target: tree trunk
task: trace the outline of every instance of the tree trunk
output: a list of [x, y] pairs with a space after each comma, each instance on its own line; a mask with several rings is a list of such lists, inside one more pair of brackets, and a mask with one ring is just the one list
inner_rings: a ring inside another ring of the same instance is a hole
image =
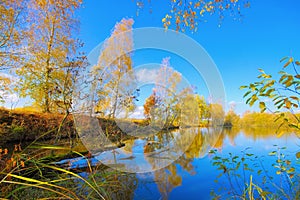
[[50, 113], [50, 105], [51, 101], [50, 90], [50, 80], [51, 68], [50, 63], [51, 53], [53, 41], [55, 29], [55, 20], [52, 25], [52, 27], [48, 44], [47, 49], [48, 50], [47, 54], [46, 67], [45, 82], [44, 99], [45, 104], [44, 107], [44, 112], [49, 113]]

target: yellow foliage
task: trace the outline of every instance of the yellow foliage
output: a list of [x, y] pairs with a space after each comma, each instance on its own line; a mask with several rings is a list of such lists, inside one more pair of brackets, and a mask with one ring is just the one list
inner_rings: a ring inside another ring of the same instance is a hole
[[[181, 31], [183, 32], [188, 29], [194, 32], [198, 29], [199, 22], [204, 21], [200, 18], [203, 18], [205, 13], [210, 14], [216, 13], [219, 15], [220, 21], [223, 19], [226, 13], [229, 13], [229, 16], [240, 17], [240, 12], [241, 8], [248, 8], [250, 5], [248, 1], [242, 2], [244, 1], [234, 0], [227, 1], [221, 0], [215, 0], [213, 1], [205, 0], [187, 1], [181, 0], [171, 0], [170, 12], [165, 15], [162, 19], [163, 27], [167, 29], [173, 24], [173, 20], [174, 18], [174, 23], [177, 31]], [[138, 6], [141, 0], [137, 0]]]
[[132, 70], [131, 51], [133, 49], [132, 26], [134, 22], [133, 19], [124, 19], [119, 22], [115, 25], [110, 37], [105, 41], [101, 51], [98, 59], [98, 63], [93, 67], [92, 72], [95, 76], [100, 75], [98, 84], [101, 88], [96, 88], [96, 92], [98, 96], [99, 100], [97, 103], [96, 108], [97, 112], [98, 112], [113, 118], [115, 117], [117, 112], [121, 109], [125, 109], [127, 113], [134, 108], [133, 102], [133, 98], [134, 97], [130, 96], [133, 92], [130, 86], [133, 79], [131, 71]]

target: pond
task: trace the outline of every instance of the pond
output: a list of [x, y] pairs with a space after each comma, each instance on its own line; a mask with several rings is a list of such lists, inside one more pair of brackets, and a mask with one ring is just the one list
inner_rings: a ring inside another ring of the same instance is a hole
[[[122, 181], [123, 187], [115, 194], [114, 199], [186, 199], [223, 199], [235, 197], [240, 200], [243, 195], [249, 195], [249, 186], [251, 185], [253, 196], [257, 197], [260, 192], [260, 196], [277, 195], [278, 199], [294, 199], [299, 197], [299, 175], [300, 165], [296, 155], [300, 148], [300, 140], [293, 134], [287, 133], [279, 137], [275, 134], [276, 130], [265, 128], [248, 129], [194, 128], [185, 128], [157, 134], [152, 136], [127, 141], [124, 147], [117, 149], [98, 153], [91, 159], [92, 165], [102, 162], [109, 166], [114, 170], [126, 172], [127, 178]], [[64, 160], [70, 164], [71, 168], [78, 168], [87, 164], [84, 159]], [[83, 176], [87, 176], [86, 172], [82, 174]]]

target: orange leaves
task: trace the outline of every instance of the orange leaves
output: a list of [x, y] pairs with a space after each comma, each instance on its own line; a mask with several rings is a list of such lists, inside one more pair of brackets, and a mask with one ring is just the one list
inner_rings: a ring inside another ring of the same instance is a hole
[[146, 118], [151, 118], [151, 110], [154, 109], [154, 108], [157, 103], [157, 99], [155, 91], [153, 91], [152, 95], [147, 98], [145, 103], [143, 107], [144, 107], [144, 114]]
[[292, 102], [287, 99], [285, 99], [284, 104], [285, 102], [285, 107], [288, 109], [290, 109], [292, 104], [290, 103]]
[[[36, 0], [36, 3], [43, 9], [46, 7], [47, 3], [47, 1], [45, 0]], [[51, 2], [51, 1], [50, 0], [50, 2]]]
[[[25, 163], [24, 159], [20, 153], [22, 151], [21, 146], [20, 144], [16, 144], [18, 145], [14, 145], [14, 149], [12, 153], [10, 154], [8, 154], [9, 152], [7, 148], [3, 149], [0, 148], [0, 160], [3, 164], [4, 162], [4, 166], [1, 166], [7, 169], [8, 171], [12, 169], [12, 168], [21, 167], [25, 167]], [[1, 172], [1, 168], [0, 170]]]
[[14, 151], [18, 152], [16, 151], [22, 151], [21, 144], [16, 145], [15, 143], [14, 147]]
[[284, 68], [288, 66], [289, 64], [293, 62], [293, 58], [292, 57], [287, 61], [289, 62], [285, 63], [286, 64], [282, 67]]
[[172, 16], [168, 14], [166, 14], [164, 18], [163, 17], [162, 21], [164, 28], [168, 29], [167, 28], [171, 25], [171, 20]]
[[200, 7], [200, 2], [199, 1], [194, 4], [194, 8], [196, 8]]
[[1, 147], [0, 149], [0, 160], [1, 160], [3, 155], [7, 155], [8, 153], [8, 149], [6, 148], [3, 150]]

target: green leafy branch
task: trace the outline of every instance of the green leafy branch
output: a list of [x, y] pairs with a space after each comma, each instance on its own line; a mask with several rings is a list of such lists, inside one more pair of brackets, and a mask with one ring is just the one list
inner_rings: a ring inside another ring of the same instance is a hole
[[[300, 130], [300, 119], [295, 110], [300, 107], [300, 98], [299, 100], [300, 92], [300, 75], [297, 69], [300, 65], [300, 61], [295, 61], [293, 57], [285, 57], [279, 62], [284, 62], [283, 69], [277, 73], [280, 75], [278, 79], [273, 78], [272, 74], [267, 74], [263, 69], [259, 69], [260, 73], [258, 77], [258, 81], [245, 86], [241, 86], [240, 89], [245, 89], [247, 90], [244, 94], [243, 98], [246, 98], [246, 104], [252, 106], [258, 102], [261, 113], [267, 110], [273, 113], [281, 113], [276, 120], [282, 119], [282, 123], [280, 124], [279, 129], [283, 124], [287, 124], [290, 127], [295, 129]], [[271, 104], [274, 108], [273, 109], [265, 103], [266, 99], [271, 100]], [[284, 108], [288, 113], [281, 112]], [[290, 114], [292, 117], [291, 119]]]

